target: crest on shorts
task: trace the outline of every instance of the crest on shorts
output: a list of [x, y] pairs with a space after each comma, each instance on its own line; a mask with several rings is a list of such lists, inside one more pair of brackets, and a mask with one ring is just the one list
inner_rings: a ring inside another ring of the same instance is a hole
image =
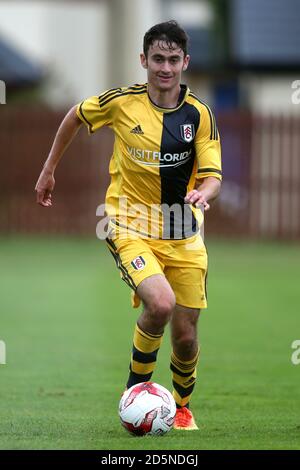
[[142, 256], [137, 256], [133, 261], [132, 259], [131, 264], [135, 270], [141, 270], [145, 267], [146, 263]]
[[187, 142], [191, 142], [193, 139], [195, 135], [194, 124], [183, 124], [185, 125], [180, 125], [180, 127], [181, 137]]

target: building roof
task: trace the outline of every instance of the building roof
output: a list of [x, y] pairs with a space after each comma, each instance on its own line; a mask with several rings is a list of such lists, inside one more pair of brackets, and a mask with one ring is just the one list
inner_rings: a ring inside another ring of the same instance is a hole
[[43, 76], [43, 71], [41, 66], [34, 63], [13, 47], [2, 38], [0, 38], [0, 80], [3, 80], [7, 85], [20, 86], [25, 86], [39, 82]]
[[230, 7], [231, 57], [235, 63], [243, 66], [288, 67], [300, 65], [300, 50], [299, 46], [300, 28], [300, 4], [299, 0], [231, 0]]

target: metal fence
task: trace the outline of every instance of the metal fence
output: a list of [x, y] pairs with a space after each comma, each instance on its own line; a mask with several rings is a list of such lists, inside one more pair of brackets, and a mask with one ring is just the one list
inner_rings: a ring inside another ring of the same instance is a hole
[[266, 237], [296, 239], [300, 238], [300, 118], [282, 116], [270, 117], [260, 117], [256, 116], [253, 120], [251, 160], [250, 198], [249, 217], [251, 233], [255, 235], [258, 234]]
[[49, 110], [15, 110], [11, 109], [0, 114], [0, 144], [1, 158], [0, 187], [0, 232], [5, 233], [23, 232], [28, 233], [71, 234], [94, 234], [96, 223], [96, 206], [104, 201], [106, 188], [109, 181], [108, 164], [112, 146], [112, 134], [105, 128], [90, 138], [83, 128], [66, 152], [55, 174], [56, 184], [53, 196], [54, 204], [52, 208], [48, 209], [38, 206], [35, 202], [34, 187], [50, 148], [59, 124], [63, 118], [63, 114], [50, 112]]
[[[106, 189], [109, 183], [108, 166], [114, 137], [109, 129], [103, 129], [89, 138], [85, 129], [81, 130], [63, 158], [56, 172], [56, 186], [54, 194], [54, 206], [48, 210], [35, 203], [34, 187], [43, 163], [46, 158], [63, 114], [43, 109], [17, 108], [2, 106], [0, 116], [0, 145], [1, 159], [0, 182], [0, 234], [23, 233], [74, 234], [89, 234], [93, 236], [99, 219], [96, 215], [96, 207], [104, 202]], [[206, 232], [224, 236], [244, 236], [293, 239], [300, 239], [300, 119], [288, 117], [260, 117], [237, 111], [219, 115], [217, 119], [222, 141], [224, 176], [221, 196], [206, 216]]]

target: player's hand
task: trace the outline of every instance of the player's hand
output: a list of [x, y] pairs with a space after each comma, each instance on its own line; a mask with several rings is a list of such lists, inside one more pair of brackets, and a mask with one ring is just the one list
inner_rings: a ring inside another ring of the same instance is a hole
[[51, 207], [52, 205], [52, 192], [54, 188], [55, 184], [55, 180], [53, 174], [45, 169], [43, 169], [36, 184], [35, 189], [37, 195], [36, 199], [37, 203], [45, 207]]
[[191, 204], [198, 208], [202, 205], [203, 205], [205, 211], [209, 210], [210, 206], [206, 200], [206, 199], [204, 195], [201, 191], [194, 189], [187, 194], [184, 200], [185, 203]]

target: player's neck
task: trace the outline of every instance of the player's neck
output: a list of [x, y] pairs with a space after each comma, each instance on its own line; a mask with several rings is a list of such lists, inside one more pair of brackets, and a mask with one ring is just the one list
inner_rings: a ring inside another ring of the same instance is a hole
[[163, 91], [159, 90], [149, 83], [148, 86], [148, 93], [151, 100], [156, 106], [164, 108], [174, 108], [178, 106], [178, 101], [181, 89], [179, 84], [176, 88], [169, 90]]

